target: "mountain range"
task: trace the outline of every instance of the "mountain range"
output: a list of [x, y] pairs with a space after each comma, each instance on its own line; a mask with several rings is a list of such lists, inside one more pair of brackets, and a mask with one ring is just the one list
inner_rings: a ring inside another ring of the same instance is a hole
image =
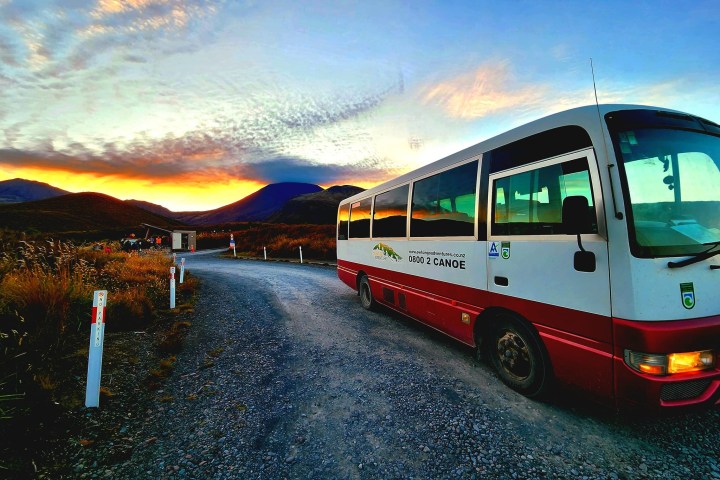
[[235, 202], [213, 210], [198, 212], [174, 212], [160, 205], [140, 200], [130, 200], [122, 201], [107, 195], [89, 192], [81, 193], [71, 193], [44, 183], [20, 179], [0, 181], [0, 227], [16, 230], [32, 229], [55, 232], [95, 230], [111, 228], [136, 228], [142, 223], [167, 228], [177, 228], [183, 226], [205, 226], [236, 222], [249, 222], [334, 224], [336, 220], [337, 207], [341, 200], [362, 191], [359, 187], [345, 185], [331, 187], [326, 190], [315, 184], [289, 182], [267, 185], [254, 193]]

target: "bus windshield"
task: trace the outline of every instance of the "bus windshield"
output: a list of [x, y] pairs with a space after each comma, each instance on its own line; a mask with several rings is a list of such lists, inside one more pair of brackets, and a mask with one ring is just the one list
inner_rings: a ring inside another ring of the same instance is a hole
[[709, 246], [720, 241], [720, 137], [706, 132], [672, 128], [628, 128], [613, 131], [613, 140], [624, 169], [626, 190], [626, 206], [631, 209], [630, 224], [633, 253], [640, 257], [674, 256], [694, 254], [708, 250]]

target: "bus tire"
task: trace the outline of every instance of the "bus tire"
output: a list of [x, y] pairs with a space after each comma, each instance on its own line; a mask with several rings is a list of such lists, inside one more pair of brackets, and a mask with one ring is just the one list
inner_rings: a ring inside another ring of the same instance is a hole
[[358, 285], [358, 290], [361, 302], [362, 307], [367, 310], [375, 310], [377, 304], [373, 297], [368, 278], [367, 276], [363, 275], [360, 280]]
[[500, 313], [492, 322], [486, 344], [486, 350], [489, 360], [503, 382], [511, 388], [530, 398], [541, 398], [549, 391], [551, 371], [549, 359], [536, 333], [524, 320], [507, 313]]

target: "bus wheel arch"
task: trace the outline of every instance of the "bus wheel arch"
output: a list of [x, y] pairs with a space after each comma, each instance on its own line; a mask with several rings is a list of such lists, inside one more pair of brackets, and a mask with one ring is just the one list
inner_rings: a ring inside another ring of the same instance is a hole
[[477, 349], [495, 370], [502, 381], [511, 388], [530, 398], [543, 398], [551, 388], [552, 368], [547, 351], [535, 327], [523, 317], [511, 311], [499, 308], [492, 308], [484, 311], [477, 320], [475, 328]]
[[361, 304], [364, 309], [369, 310], [375, 310], [377, 306], [377, 302], [375, 300], [373, 296], [368, 277], [364, 272], [360, 271], [357, 278], [358, 294], [360, 297]]

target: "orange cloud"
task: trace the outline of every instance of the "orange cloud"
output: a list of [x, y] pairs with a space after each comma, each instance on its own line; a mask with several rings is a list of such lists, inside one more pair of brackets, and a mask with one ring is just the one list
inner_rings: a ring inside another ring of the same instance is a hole
[[543, 86], [516, 86], [507, 63], [499, 63], [482, 66], [473, 72], [464, 74], [428, 87], [423, 91], [422, 96], [425, 103], [436, 103], [452, 117], [464, 119], [473, 119], [483, 117], [501, 111], [519, 107], [529, 103], [537, 103], [545, 94], [547, 89]]

